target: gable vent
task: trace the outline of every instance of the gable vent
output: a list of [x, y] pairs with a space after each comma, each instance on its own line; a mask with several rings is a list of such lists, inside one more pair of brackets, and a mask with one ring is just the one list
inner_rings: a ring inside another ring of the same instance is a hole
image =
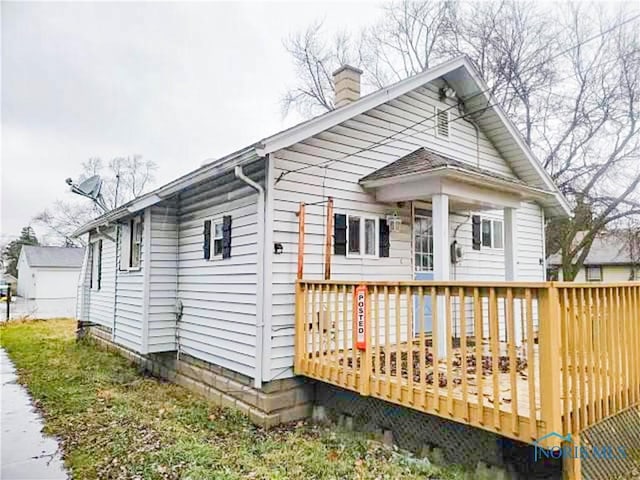
[[449, 136], [449, 112], [443, 109], [437, 108], [437, 136], [448, 138]]

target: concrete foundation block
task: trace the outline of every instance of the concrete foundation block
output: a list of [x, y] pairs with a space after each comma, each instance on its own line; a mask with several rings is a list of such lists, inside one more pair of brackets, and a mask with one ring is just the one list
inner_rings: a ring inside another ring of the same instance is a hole
[[326, 423], [328, 422], [328, 418], [326, 410], [324, 406], [320, 405], [315, 405], [312, 409], [312, 420], [317, 423]]
[[391, 430], [384, 430], [383, 433], [383, 438], [382, 442], [385, 446], [390, 448], [393, 447], [394, 443], [394, 438], [393, 431]]

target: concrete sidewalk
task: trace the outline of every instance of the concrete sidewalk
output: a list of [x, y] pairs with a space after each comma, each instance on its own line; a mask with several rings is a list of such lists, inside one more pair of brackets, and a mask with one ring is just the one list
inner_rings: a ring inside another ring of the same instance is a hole
[[65, 470], [57, 442], [54, 438], [46, 436], [42, 433], [43, 422], [39, 414], [34, 407], [25, 388], [17, 383], [17, 377], [14, 366], [5, 351], [0, 348], [1, 407], [0, 414], [0, 423], [1, 427], [0, 438], [1, 445], [0, 470], [0, 480], [56, 480], [69, 478]]

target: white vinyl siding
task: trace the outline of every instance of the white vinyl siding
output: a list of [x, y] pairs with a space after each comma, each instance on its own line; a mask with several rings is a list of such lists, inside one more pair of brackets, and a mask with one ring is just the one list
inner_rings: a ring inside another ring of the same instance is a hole
[[148, 310], [148, 332], [147, 349], [150, 353], [176, 350], [176, 304], [178, 273], [178, 238], [177, 209], [176, 202], [164, 202], [151, 208], [151, 241]]
[[[143, 291], [143, 269], [147, 267], [144, 263], [144, 250], [150, 247], [143, 241], [140, 247], [140, 266], [134, 270], [118, 270], [116, 282], [116, 303], [114, 337], [115, 342], [138, 352], [142, 351], [143, 313], [144, 296]], [[118, 260], [122, 266], [128, 264], [128, 258], [121, 259], [124, 242], [129, 242], [128, 228], [124, 228], [120, 225], [118, 236]]]
[[[435, 135], [435, 108], [453, 105], [439, 102], [436, 90], [422, 87], [275, 154], [275, 179], [285, 172], [275, 186], [273, 240], [284, 245], [284, 254], [273, 255], [272, 340], [269, 370], [273, 376], [291, 376], [294, 350], [294, 288], [297, 260], [298, 220], [296, 214], [300, 202], [306, 202], [304, 278], [322, 278], [326, 214], [326, 205], [322, 203], [329, 195], [334, 198], [334, 212], [355, 216], [385, 218], [397, 209], [402, 221], [400, 232], [390, 232], [390, 258], [375, 258], [363, 256], [332, 256], [332, 279], [403, 280], [413, 279], [411, 230], [412, 224], [410, 201], [401, 206], [381, 204], [357, 183], [360, 178], [421, 147], [425, 147], [459, 160], [515, 178], [511, 169], [480, 130], [478, 159], [476, 133], [471, 123], [453, 119], [448, 123], [449, 139]], [[456, 223], [468, 221], [457, 231], [466, 255], [455, 271], [459, 279], [504, 280], [504, 250], [473, 251], [471, 245], [471, 224], [468, 218], [469, 212], [453, 212], [450, 217], [451, 241]], [[543, 278], [543, 266], [537, 264], [542, 255], [542, 224], [538, 207], [526, 205], [518, 219], [519, 224], [537, 223], [534, 239], [523, 241], [523, 263], [530, 278], [534, 272], [534, 256], [539, 281]], [[405, 131], [389, 142], [385, 138], [413, 126], [413, 132]], [[375, 142], [386, 143], [363, 152]], [[496, 220], [502, 220], [502, 210], [494, 214]], [[415, 128], [416, 121], [423, 123]]]
[[[178, 324], [180, 351], [200, 359], [252, 377], [255, 372], [257, 241], [257, 194], [251, 187], [235, 179], [232, 173], [190, 189], [181, 194], [178, 213], [179, 243], [178, 298], [183, 302], [183, 315]], [[232, 216], [231, 239], [231, 258], [214, 257], [206, 261], [203, 256], [203, 227], [205, 219], [220, 218], [224, 215]], [[264, 183], [264, 163], [259, 163], [245, 167], [245, 173], [255, 180]]]
[[[114, 318], [115, 288], [116, 252], [116, 246], [115, 242], [105, 237], [99, 237], [96, 233], [91, 233], [89, 246], [92, 246], [94, 241], [99, 238], [103, 238], [102, 257], [102, 271], [101, 286], [100, 290], [88, 289], [89, 276], [91, 272], [87, 268], [85, 298], [87, 300], [87, 317], [82, 319], [110, 328], [113, 328]], [[111, 228], [104, 231], [105, 235], [113, 239], [116, 237], [116, 228]], [[90, 252], [87, 259], [90, 263], [92, 252]]]

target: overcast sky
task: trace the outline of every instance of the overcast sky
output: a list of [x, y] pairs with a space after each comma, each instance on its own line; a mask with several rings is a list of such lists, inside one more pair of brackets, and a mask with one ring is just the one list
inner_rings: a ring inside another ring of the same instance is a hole
[[282, 38], [321, 17], [329, 29], [358, 29], [378, 17], [378, 3], [151, 3], [1, 3], [2, 119], [1, 222], [2, 241], [12, 237], [39, 212], [56, 200], [72, 198], [64, 179], [78, 174], [82, 162], [90, 157], [110, 158], [138, 154], [157, 162], [156, 187], [199, 166], [206, 159], [217, 158], [299, 121], [293, 114], [283, 120], [279, 102], [287, 86], [295, 81], [292, 64], [282, 45]]

